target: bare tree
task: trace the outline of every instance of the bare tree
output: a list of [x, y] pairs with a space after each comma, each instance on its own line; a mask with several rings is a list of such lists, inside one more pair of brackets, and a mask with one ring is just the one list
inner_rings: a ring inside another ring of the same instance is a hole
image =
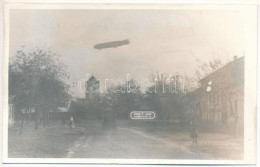
[[198, 81], [212, 73], [220, 68], [224, 65], [223, 61], [219, 59], [215, 59], [208, 62], [201, 62], [201, 60], [197, 59], [198, 65], [197, 63], [197, 68], [195, 70], [195, 76]]

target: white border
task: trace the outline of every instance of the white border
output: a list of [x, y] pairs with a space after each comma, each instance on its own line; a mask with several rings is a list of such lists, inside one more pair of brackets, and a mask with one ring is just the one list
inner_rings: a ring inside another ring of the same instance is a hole
[[[173, 5], [168, 1], [166, 1], [167, 4], [154, 4], [159, 2], [151, 1], [145, 5], [135, 4], [108, 4], [95, 3], [98, 1], [87, 2], [90, 4], [81, 4], [83, 1], [74, 1], [72, 5], [70, 0], [63, 4], [50, 4], [46, 3], [42, 4], [38, 0], [34, 3], [6, 3], [4, 11], [4, 45], [3, 68], [3, 162], [6, 163], [99, 163], [134, 164], [255, 164], [256, 162], [256, 112], [248, 113], [246, 111], [255, 111], [256, 101], [256, 74], [257, 64], [256, 66], [257, 58], [257, 21], [256, 23], [257, 10], [256, 6], [252, 5], [199, 5]], [[245, 141], [244, 160], [240, 160], [236, 161], [232, 160], [176, 160], [148, 159], [79, 159], [75, 158], [71, 159], [35, 158], [7, 158], [8, 124], [8, 114], [7, 116], [8, 102], [7, 94], [8, 86], [8, 73], [7, 66], [8, 68], [9, 42], [9, 13], [10, 9], [18, 9], [23, 9], [98, 9], [146, 9], [144, 10], [153, 9], [162, 9], [169, 10], [173, 9], [177, 10], [186, 9], [208, 9], [239, 10], [245, 14], [245, 68]], [[56, 3], [61, 1], [51, 1]], [[80, 4], [75, 4], [76, 2]]]

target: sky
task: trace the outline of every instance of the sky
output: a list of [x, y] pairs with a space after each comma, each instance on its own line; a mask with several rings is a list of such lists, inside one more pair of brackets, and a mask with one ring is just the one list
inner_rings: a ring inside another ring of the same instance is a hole
[[[194, 71], [198, 64], [198, 60], [205, 62], [218, 58], [226, 62], [233, 59], [235, 55], [239, 57], [244, 55], [244, 28], [242, 16], [239, 11], [225, 10], [200, 10], [196, 9], [190, 10], [143, 10], [137, 9], [119, 10], [84, 9], [79, 10], [67, 9], [66, 10], [56, 9], [49, 10], [45, 9], [40, 10], [32, 9], [18, 9], [10, 11], [10, 57], [13, 57], [17, 51], [23, 46], [27, 48], [39, 47], [46, 48], [53, 48], [62, 58], [62, 60], [68, 67], [71, 83], [76, 83], [81, 80], [87, 79], [87, 74], [93, 75], [100, 80], [109, 79], [126, 79], [127, 74], [138, 80], [147, 79], [152, 74], [160, 73], [169, 74], [173, 74], [178, 73], [189, 76], [194, 76]], [[93, 47], [95, 44], [112, 41], [124, 40], [129, 39], [129, 45], [101, 50], [97, 50]], [[79, 91], [76, 87], [72, 89], [77, 97], [83, 97], [84, 93]]]

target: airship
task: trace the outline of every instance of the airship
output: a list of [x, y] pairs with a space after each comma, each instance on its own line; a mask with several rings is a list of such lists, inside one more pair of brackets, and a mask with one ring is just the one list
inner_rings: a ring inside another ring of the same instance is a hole
[[116, 48], [124, 45], [128, 45], [129, 44], [129, 40], [127, 38], [126, 40], [116, 41], [101, 43], [94, 45], [94, 48], [99, 50], [109, 48]]

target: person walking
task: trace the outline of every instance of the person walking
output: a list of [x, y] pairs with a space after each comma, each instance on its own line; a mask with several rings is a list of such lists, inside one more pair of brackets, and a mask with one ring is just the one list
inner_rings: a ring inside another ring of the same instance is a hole
[[192, 140], [192, 142], [197, 144], [198, 142], [198, 133], [197, 122], [195, 118], [193, 118], [191, 122], [191, 129], [190, 136]]
[[191, 134], [192, 142], [197, 144], [198, 140], [198, 131], [196, 127], [193, 127], [191, 131]]
[[69, 122], [69, 127], [71, 128], [75, 128], [73, 117], [74, 116], [71, 116]]

